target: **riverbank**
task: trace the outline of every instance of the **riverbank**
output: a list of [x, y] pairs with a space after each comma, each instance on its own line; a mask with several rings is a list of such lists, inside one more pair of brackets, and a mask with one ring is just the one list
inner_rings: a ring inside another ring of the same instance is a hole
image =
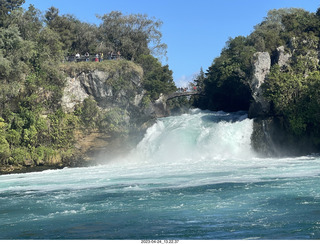
[[0, 175], [11, 174], [29, 173], [34, 172], [39, 172], [47, 170], [51, 170], [67, 168], [82, 167], [87, 167], [96, 165], [102, 162], [110, 161], [117, 157], [124, 156], [130, 152], [134, 147], [137, 141], [140, 136], [136, 135], [130, 137], [126, 136], [121, 137], [114, 137], [105, 134], [94, 132], [82, 137], [83, 138], [79, 137], [74, 149], [74, 153], [69, 158], [54, 164], [44, 162], [40, 165], [31, 164], [21, 165], [2, 165], [0, 168]]

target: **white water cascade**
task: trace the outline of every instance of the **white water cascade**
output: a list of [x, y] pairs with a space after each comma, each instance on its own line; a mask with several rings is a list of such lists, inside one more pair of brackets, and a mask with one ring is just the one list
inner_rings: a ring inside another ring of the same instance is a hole
[[153, 162], [163, 162], [198, 161], [219, 159], [248, 159], [255, 156], [250, 144], [252, 131], [252, 120], [247, 119], [247, 115], [242, 112], [234, 113], [230, 114], [222, 112], [213, 113], [211, 112], [204, 113], [199, 110], [194, 110], [189, 114], [185, 114], [181, 116], [173, 117], [169, 120], [166, 119], [160, 120], [148, 130], [144, 138], [139, 144], [134, 152], [140, 155], [141, 159], [147, 160]]

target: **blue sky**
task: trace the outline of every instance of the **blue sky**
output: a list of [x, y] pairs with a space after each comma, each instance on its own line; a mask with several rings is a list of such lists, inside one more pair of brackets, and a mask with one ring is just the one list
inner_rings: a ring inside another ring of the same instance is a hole
[[116, 10], [126, 14], [135, 14], [137, 13], [146, 14], [150, 17], [154, 17], [163, 21], [163, 25], [161, 29], [163, 36], [163, 42], [168, 45], [167, 62], [163, 61], [163, 64], [168, 64], [173, 73], [174, 79], [178, 86], [185, 86], [199, 71], [201, 66], [205, 72], [215, 57], [219, 56], [221, 51], [229, 37], [233, 38], [240, 35], [247, 36], [252, 32], [255, 25], [261, 22], [269, 10], [273, 9], [294, 7], [301, 8], [314, 13], [320, 5], [320, 1], [314, 0], [160, 0], [66, 0], [26, 0], [25, 8], [32, 4], [38, 9], [44, 11], [53, 6], [59, 9], [61, 14], [72, 14], [82, 21], [91, 23], [100, 24], [95, 14], [102, 15]]

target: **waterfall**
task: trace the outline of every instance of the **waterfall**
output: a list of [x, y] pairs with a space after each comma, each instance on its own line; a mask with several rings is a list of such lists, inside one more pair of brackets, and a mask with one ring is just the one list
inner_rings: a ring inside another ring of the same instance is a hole
[[135, 153], [144, 159], [154, 162], [170, 161], [201, 160], [224, 159], [240, 158], [244, 159], [253, 157], [254, 153], [251, 148], [251, 135], [253, 128], [253, 124], [252, 120], [248, 119], [245, 112], [230, 113], [220, 112], [205, 112], [195, 109], [190, 114], [186, 114], [179, 116], [161, 119], [155, 124], [147, 130], [146, 135], [136, 148]]

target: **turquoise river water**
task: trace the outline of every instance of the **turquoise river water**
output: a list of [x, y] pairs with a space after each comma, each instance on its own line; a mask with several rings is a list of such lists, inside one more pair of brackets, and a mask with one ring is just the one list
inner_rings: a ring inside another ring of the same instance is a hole
[[211, 112], [192, 110], [189, 114], [161, 119], [147, 131], [143, 139], [129, 155], [117, 159], [109, 160], [106, 154], [104, 164], [85, 168], [69, 168], [32, 173], [5, 175], [0, 176], [0, 239], [180, 239], [214, 239], [218, 240], [253, 239], [320, 239], [320, 158], [316, 156], [309, 156], [294, 158], [261, 158], [252, 151], [250, 145], [250, 138], [252, 131], [252, 123], [243, 112], [229, 114], [222, 112]]

